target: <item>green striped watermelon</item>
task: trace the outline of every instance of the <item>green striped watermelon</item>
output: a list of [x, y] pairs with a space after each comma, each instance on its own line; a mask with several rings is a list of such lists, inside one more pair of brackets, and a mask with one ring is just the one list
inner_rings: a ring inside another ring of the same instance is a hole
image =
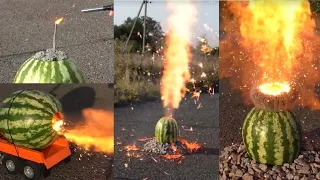
[[63, 118], [58, 116], [62, 114], [62, 107], [59, 101], [53, 96], [47, 93], [36, 90], [26, 90], [24, 91], [17, 91], [4, 100], [0, 109], [0, 132], [8, 141], [12, 142], [12, 138], [13, 140], [14, 144], [28, 148], [35, 149], [42, 149], [51, 145], [58, 136], [57, 132], [53, 129], [52, 125], [54, 120], [58, 120], [55, 118]]
[[176, 120], [172, 118], [164, 117], [157, 122], [155, 129], [155, 138], [157, 142], [161, 144], [170, 143], [175, 143], [178, 139], [178, 126]]
[[52, 49], [48, 49], [47, 51], [40, 51], [23, 63], [17, 72], [13, 83], [85, 83], [82, 72], [76, 67], [75, 61], [68, 59], [67, 55], [60, 51], [55, 51], [54, 53]]
[[242, 137], [248, 153], [250, 157], [260, 163], [272, 165], [281, 165], [285, 163], [291, 163], [299, 155], [301, 144], [301, 128], [300, 124], [296, 119], [293, 113], [289, 111], [277, 112], [262, 110], [255, 108], [253, 108], [249, 113], [246, 118], [243, 125], [242, 130]]

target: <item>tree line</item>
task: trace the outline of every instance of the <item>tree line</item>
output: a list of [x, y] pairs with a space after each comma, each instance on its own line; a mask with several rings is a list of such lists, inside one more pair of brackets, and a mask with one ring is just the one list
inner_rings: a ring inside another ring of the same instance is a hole
[[[146, 37], [145, 39], [146, 47], [145, 51], [155, 53], [161, 54], [165, 48], [166, 34], [164, 33], [160, 23], [154, 19], [150, 17], [146, 17]], [[132, 18], [128, 17], [121, 25], [114, 25], [114, 37], [116, 45], [116, 51], [121, 51], [124, 46], [125, 42], [129, 36], [131, 30], [136, 19], [137, 18]], [[143, 26], [144, 16], [138, 18], [129, 41], [126, 51], [130, 53], [138, 53], [142, 51], [142, 47], [143, 41], [142, 37], [143, 35]], [[194, 48], [190, 43], [190, 48], [192, 52], [202, 55], [209, 56], [217, 55], [219, 51], [219, 47], [211, 47], [209, 46], [205, 35], [200, 39], [204, 39], [197, 44]]]

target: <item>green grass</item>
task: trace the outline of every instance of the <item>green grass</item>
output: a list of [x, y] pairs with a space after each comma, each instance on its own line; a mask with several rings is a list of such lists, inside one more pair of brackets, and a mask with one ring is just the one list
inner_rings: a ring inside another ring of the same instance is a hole
[[[134, 53], [128, 54], [123, 54], [119, 52], [115, 52], [115, 70], [114, 74], [115, 80], [115, 104], [123, 104], [157, 98], [161, 97], [160, 96], [160, 89], [159, 85], [163, 68], [163, 61], [161, 56], [155, 55], [153, 59], [151, 54], [147, 53], [143, 56]], [[197, 89], [202, 88], [206, 88], [218, 79], [218, 58], [213, 56], [209, 56], [205, 57], [198, 55], [193, 57], [190, 66], [190, 72], [192, 77], [196, 80], [196, 84], [190, 83], [186, 85], [190, 91], [194, 91], [194, 85]], [[205, 77], [200, 77], [203, 72], [208, 76]], [[202, 62], [204, 68], [201, 68], [198, 64]]]

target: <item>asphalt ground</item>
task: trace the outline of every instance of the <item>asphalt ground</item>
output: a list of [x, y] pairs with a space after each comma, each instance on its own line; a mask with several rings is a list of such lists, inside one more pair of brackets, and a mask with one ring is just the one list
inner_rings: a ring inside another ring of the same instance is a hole
[[[51, 85], [9, 84], [0, 84], [0, 101], [1, 101], [12, 93], [18, 90], [39, 90], [51, 93], [59, 99], [62, 104], [64, 110], [65, 120], [70, 127], [75, 124], [83, 120], [81, 111], [85, 108], [89, 108], [104, 109], [109, 111], [113, 111], [113, 86], [106, 84], [73, 84]], [[113, 169], [112, 165], [113, 161], [113, 155], [96, 152], [91, 152], [85, 153], [80, 146], [79, 148], [74, 144], [70, 143], [70, 148], [72, 153], [70, 162], [66, 164], [62, 162], [53, 167], [52, 167], [50, 175], [45, 179], [50, 180], [102, 180], [113, 179]], [[1, 164], [0, 171], [0, 180], [22, 180], [23, 178], [22, 174], [15, 175], [7, 174], [3, 166]]]
[[57, 30], [56, 43], [57, 49], [66, 52], [70, 58], [74, 59], [77, 65], [84, 74], [87, 83], [113, 83], [114, 58], [113, 27], [113, 17], [109, 17], [109, 11], [105, 11], [90, 13], [81, 13], [81, 9], [100, 7], [106, 5], [112, 4], [114, 0], [86, 0], [82, 1], [72, 0], [64, 1], [66, 0], [23, 0], [19, 1], [5, 0], [0, 0], [0, 83], [12, 83], [15, 75], [22, 63], [39, 51], [52, 48], [53, 40], [54, 23], [57, 18], [64, 17], [64, 19], [58, 26]]
[[[226, 146], [230, 146], [233, 143], [239, 143], [242, 141], [241, 130], [242, 125], [244, 120], [246, 116], [253, 107], [253, 105], [248, 105], [244, 103], [241, 92], [239, 91], [232, 91], [228, 79], [220, 79], [220, 102], [219, 100], [220, 107], [219, 117], [220, 123], [219, 122], [220, 133], [220, 150], [223, 150]], [[307, 108], [294, 108], [293, 112], [301, 123], [304, 132], [308, 137], [313, 139], [319, 141], [320, 133], [320, 110], [312, 111]]]
[[[185, 155], [185, 157], [180, 163], [165, 159], [159, 155], [147, 153], [141, 151], [133, 152], [142, 156], [139, 158], [134, 157], [128, 158], [127, 153], [124, 149], [125, 146], [135, 144], [139, 147], [142, 147], [144, 143], [136, 140], [140, 138], [153, 137], [155, 125], [160, 118], [164, 115], [161, 101], [149, 101], [133, 105], [117, 107], [115, 109], [115, 138], [117, 138], [117, 142], [115, 142], [115, 179], [124, 180], [156, 180], [160, 179], [173, 180], [179, 179], [183, 180], [187, 179], [208, 180], [218, 179], [218, 165], [219, 143], [219, 130], [218, 132], [219, 119], [218, 115], [219, 111], [219, 94], [211, 96], [208, 94], [202, 94], [200, 98], [203, 107], [198, 109], [194, 102], [194, 99], [188, 98], [182, 101], [178, 110], [174, 112], [174, 117], [177, 121], [179, 126], [180, 136], [186, 139], [190, 142], [196, 141], [200, 144], [204, 146], [204, 150], [196, 154]], [[188, 128], [192, 127], [194, 131], [185, 131], [182, 127]]]

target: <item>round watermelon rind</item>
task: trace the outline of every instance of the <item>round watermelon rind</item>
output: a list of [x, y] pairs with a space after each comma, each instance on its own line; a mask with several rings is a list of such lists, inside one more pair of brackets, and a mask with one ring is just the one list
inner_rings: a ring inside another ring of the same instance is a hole
[[52, 119], [54, 114], [58, 112], [62, 112], [62, 106], [60, 102], [53, 96], [48, 93], [36, 90], [26, 91], [17, 91], [12, 94], [3, 101], [0, 110], [0, 131], [3, 136], [10, 142], [23, 147], [33, 149], [42, 149], [47, 147], [51, 145], [59, 136], [56, 131], [52, 127]]
[[275, 112], [269, 111], [253, 108], [248, 114], [243, 124], [242, 131], [242, 136], [248, 155], [254, 160], [258, 162], [263, 164], [274, 165], [282, 165], [285, 163], [292, 163], [298, 156], [300, 152], [301, 142], [301, 126], [299, 122], [291, 111], [287, 111]]
[[85, 80], [83, 74], [77, 66], [75, 62], [67, 57], [66, 54], [60, 51], [53, 52], [50, 49], [45, 52], [41, 51], [37, 53], [22, 64], [16, 73], [13, 83], [18, 83], [85, 83]]
[[163, 144], [169, 143], [169, 144], [177, 142], [178, 138], [178, 126], [176, 120], [172, 118], [162, 117], [157, 123], [155, 129], [155, 138], [158, 143]]

